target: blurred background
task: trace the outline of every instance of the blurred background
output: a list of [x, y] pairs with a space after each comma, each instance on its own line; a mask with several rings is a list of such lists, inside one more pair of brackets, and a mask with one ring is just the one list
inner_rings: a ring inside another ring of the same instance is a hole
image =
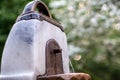
[[[68, 49], [70, 58], [72, 63], [75, 70], [75, 72], [82, 72], [90, 74], [92, 78], [92, 80], [120, 80], [120, 1], [118, 0], [41, 0], [48, 6], [53, 17], [55, 19], [62, 24], [64, 28], [67, 35], [68, 43]], [[4, 45], [8, 35], [17, 17], [22, 11], [24, 7], [30, 0], [9, 0], [11, 1], [5, 0], [0, 0], [0, 58], [1, 58]]]

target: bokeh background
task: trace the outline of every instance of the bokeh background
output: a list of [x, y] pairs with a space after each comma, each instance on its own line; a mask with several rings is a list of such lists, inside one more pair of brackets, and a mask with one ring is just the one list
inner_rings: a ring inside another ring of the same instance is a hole
[[[75, 70], [75, 72], [82, 72], [90, 74], [92, 78], [92, 80], [120, 80], [120, 1], [118, 0], [41, 0], [48, 6], [53, 17], [55, 19], [60, 22], [63, 26], [67, 35], [68, 43], [68, 49], [70, 58], [72, 63]], [[17, 17], [22, 11], [24, 7], [30, 0], [4, 0], [0, 0], [0, 57], [1, 57], [4, 45], [8, 35]]]

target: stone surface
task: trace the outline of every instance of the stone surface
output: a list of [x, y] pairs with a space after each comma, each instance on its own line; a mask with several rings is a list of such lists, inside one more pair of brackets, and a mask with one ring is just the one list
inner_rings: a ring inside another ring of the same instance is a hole
[[[65, 33], [61, 31], [58, 27], [56, 27], [53, 25], [45, 21], [41, 21], [33, 19], [31, 20], [26, 20], [28, 21], [23, 20], [16, 23], [15, 24], [12, 29], [10, 33], [6, 43], [5, 46], [3, 53], [2, 59], [1, 70], [1, 77], [4, 76], [4, 77], [7, 76], [8, 78], [12, 78], [12, 80], [14, 80], [13, 77], [21, 77], [20, 80], [33, 80], [33, 78], [37, 75], [42, 75], [46, 73], [46, 67], [45, 50], [46, 43], [49, 39], [53, 39], [56, 40], [56, 41], [62, 49], [63, 66], [64, 72], [64, 73], [68, 73], [69, 71], [69, 64], [67, 52], [67, 43]], [[31, 78], [32, 79], [27, 78], [23, 79], [23, 77], [26, 72]]]
[[[1, 68], [0, 80], [45, 80], [90, 80], [90, 76], [88, 74], [80, 73], [69, 73], [69, 61], [67, 51], [67, 43], [66, 36], [61, 27], [56, 21], [52, 20], [48, 10], [46, 6], [44, 6], [44, 3], [35, 0], [35, 2], [33, 1], [28, 4], [25, 8], [23, 12], [24, 13], [30, 12], [27, 14], [26, 15], [28, 16], [21, 17], [19, 15], [19, 19], [16, 20], [19, 22], [16, 22], [11, 30], [5, 45], [2, 57]], [[30, 13], [29, 17], [28, 15], [29, 13], [34, 11], [37, 6], [38, 8], [38, 9], [41, 14], [39, 15], [36, 14], [32, 15]], [[46, 16], [42, 15], [42, 13], [47, 15]], [[51, 18], [49, 18], [45, 17], [47, 16]]]
[[90, 76], [88, 74], [82, 73], [69, 73], [65, 74], [62, 74], [49, 76], [42, 76], [44, 77], [40, 76], [36, 79], [38, 80], [90, 80]]

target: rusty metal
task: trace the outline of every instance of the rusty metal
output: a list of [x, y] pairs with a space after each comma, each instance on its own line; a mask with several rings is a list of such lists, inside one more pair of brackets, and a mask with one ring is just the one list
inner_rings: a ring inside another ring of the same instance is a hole
[[27, 4], [24, 9], [22, 15], [27, 14], [32, 11], [36, 11], [36, 7], [38, 9], [38, 13], [41, 13], [51, 18], [52, 18], [47, 6], [41, 1], [37, 0], [36, 0], [34, 1], [33, 1]]
[[50, 18], [47, 16], [46, 16], [43, 14], [37, 13], [32, 11], [30, 12], [27, 14], [26, 14], [19, 16], [17, 20], [16, 19], [17, 22], [23, 20], [27, 20], [36, 19], [42, 21], [44, 20], [54, 25], [56, 26], [54, 27], [57, 27], [61, 29], [61, 31], [65, 32], [64, 31], [64, 30], [61, 24], [54, 20], [55, 19]]
[[62, 55], [62, 50], [59, 45], [54, 39], [51, 39], [47, 41], [46, 48], [46, 67], [47, 71], [46, 69], [46, 75], [50, 75], [63, 74], [64, 73], [63, 68]]
[[[59, 24], [56, 20], [52, 19], [51, 15], [48, 9], [44, 3], [40, 1], [37, 1], [33, 2], [27, 5], [24, 10], [22, 14], [17, 18], [16, 22], [23, 20], [27, 20], [36, 19], [42, 21], [44, 20], [52, 24], [61, 29], [61, 31], [65, 32], [64, 31], [64, 30], [60, 23]], [[35, 10], [37, 7], [38, 11], [38, 12]]]

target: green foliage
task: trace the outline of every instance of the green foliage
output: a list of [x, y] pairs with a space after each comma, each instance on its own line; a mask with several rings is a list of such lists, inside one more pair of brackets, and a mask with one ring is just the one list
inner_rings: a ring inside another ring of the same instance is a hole
[[[75, 0], [73, 1], [69, 0], [59, 1], [53, 0], [55, 1], [51, 2], [50, 7], [55, 8], [51, 10], [53, 11], [52, 12], [55, 16], [65, 27], [64, 27], [67, 34], [69, 46], [69, 50], [72, 55], [71, 54], [71, 59], [76, 72], [84, 72], [89, 73], [92, 77], [93, 80], [119, 80], [120, 78], [120, 54], [119, 56], [120, 50], [119, 51], [120, 45], [120, 21], [119, 17], [120, 13], [119, 6], [117, 3], [119, 3], [119, 1], [107, 0]], [[53, 3], [64, 3], [64, 5], [62, 4], [57, 5], [53, 5]], [[72, 49], [71, 47], [72, 45]]]
[[22, 11], [22, 9], [23, 9], [25, 4], [31, 0], [25, 0], [27, 1], [23, 0], [18, 1], [14, 0], [9, 1], [7, 0], [1, 0], [0, 5], [0, 17], [1, 15], [0, 22], [0, 54], [2, 54], [3, 48], [7, 37], [10, 31], [10, 30], [14, 23], [17, 17]]

